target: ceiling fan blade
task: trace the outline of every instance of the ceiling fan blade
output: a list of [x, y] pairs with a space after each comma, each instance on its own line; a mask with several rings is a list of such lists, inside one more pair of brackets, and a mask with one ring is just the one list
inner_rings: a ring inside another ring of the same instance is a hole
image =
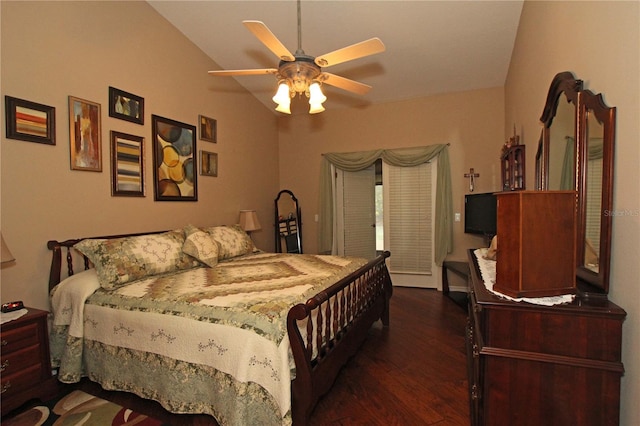
[[262, 21], [246, 20], [242, 23], [270, 50], [281, 60], [286, 61], [294, 61], [295, 57], [279, 40]]
[[348, 46], [320, 56], [316, 57], [315, 62], [319, 67], [326, 67], [367, 56], [379, 53], [385, 51], [385, 46], [379, 38], [375, 37], [365, 41]]
[[362, 95], [366, 94], [372, 87], [368, 85], [330, 73], [323, 72], [320, 76], [322, 82], [347, 91]]
[[233, 76], [254, 75], [276, 74], [278, 69], [270, 68], [267, 69], [256, 69], [234, 70], [220, 70], [208, 71], [209, 74], [215, 76]]

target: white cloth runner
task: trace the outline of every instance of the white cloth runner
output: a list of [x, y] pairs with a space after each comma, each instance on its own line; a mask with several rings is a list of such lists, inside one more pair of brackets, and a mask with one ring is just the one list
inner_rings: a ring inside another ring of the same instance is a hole
[[19, 310], [5, 313], [1, 313], [1, 324], [17, 319], [23, 316], [28, 313], [28, 310], [25, 308]]
[[519, 302], [525, 302], [533, 304], [549, 306], [573, 302], [575, 295], [573, 294], [534, 298], [514, 298], [494, 290], [493, 288], [496, 278], [496, 261], [488, 260], [483, 257], [487, 249], [485, 248], [474, 250], [474, 254], [478, 262], [482, 278], [485, 284], [485, 287], [492, 293], [509, 300]]

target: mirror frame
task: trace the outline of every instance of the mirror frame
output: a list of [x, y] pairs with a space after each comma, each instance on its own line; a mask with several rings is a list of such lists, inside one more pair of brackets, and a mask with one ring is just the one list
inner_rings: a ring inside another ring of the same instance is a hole
[[[615, 128], [616, 122], [616, 107], [610, 107], [605, 104], [602, 94], [595, 94], [588, 90], [582, 90], [579, 94], [578, 104], [579, 124], [578, 135], [579, 133], [578, 154], [580, 159], [580, 164], [578, 176], [578, 189], [579, 198], [577, 223], [578, 227], [577, 237], [582, 243], [577, 246], [577, 274], [579, 279], [595, 288], [596, 293], [608, 294], [609, 287], [613, 197]], [[593, 114], [603, 127], [603, 150], [600, 236], [599, 263], [598, 273], [584, 266], [586, 222], [587, 169], [588, 165], [588, 134], [587, 127], [589, 114]], [[594, 291], [590, 287], [588, 291]]]
[[547, 184], [546, 180], [543, 173], [543, 162], [545, 153], [544, 146], [544, 131], [541, 133], [539, 141], [535, 158], [535, 190], [542, 190]]
[[[557, 112], [562, 93], [565, 95], [569, 103], [573, 103], [575, 112], [574, 119], [574, 134], [577, 146], [579, 122], [578, 111], [578, 94], [582, 90], [583, 84], [582, 80], [577, 80], [571, 72], [566, 71], [557, 74], [554, 78], [549, 89], [544, 109], [540, 119], [544, 126], [542, 133], [542, 145], [541, 149], [542, 153], [541, 170], [536, 169], [536, 173], [540, 173], [541, 190], [548, 190], [549, 176], [550, 129]], [[574, 158], [574, 165], [577, 165], [574, 175], [574, 187], [578, 191], [578, 171], [579, 167], [578, 158]], [[576, 145], [575, 150], [577, 156], [578, 148]]]
[[282, 245], [279, 226], [280, 218], [278, 207], [278, 203], [281, 197], [286, 194], [290, 196], [294, 206], [296, 218], [298, 251], [299, 255], [303, 253], [302, 240], [302, 229], [301, 210], [299, 206], [298, 200], [295, 196], [292, 191], [285, 189], [280, 191], [274, 201], [275, 211], [274, 219], [275, 241], [275, 252], [278, 253], [282, 252]]
[[[616, 107], [607, 107], [601, 94], [596, 95], [588, 90], [584, 90], [582, 80], [576, 79], [571, 72], [566, 71], [557, 74], [551, 83], [542, 115], [540, 119], [544, 126], [542, 132], [542, 140], [539, 144], [536, 165], [537, 182], [539, 182], [538, 190], [548, 190], [549, 178], [549, 158], [550, 128], [556, 114], [561, 95], [564, 93], [568, 101], [575, 105], [575, 136], [574, 181], [576, 193], [576, 275], [578, 288], [583, 296], [606, 297], [609, 289], [613, 195], [613, 172]], [[603, 125], [603, 163], [600, 236], [600, 256], [598, 273], [584, 267], [587, 181], [586, 169], [588, 164], [587, 118], [590, 110]]]

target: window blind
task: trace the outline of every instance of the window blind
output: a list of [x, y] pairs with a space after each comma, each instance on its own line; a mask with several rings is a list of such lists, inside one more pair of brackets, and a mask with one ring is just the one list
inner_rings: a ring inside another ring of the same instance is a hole
[[586, 237], [591, 243], [597, 254], [600, 254], [600, 230], [602, 215], [601, 206], [602, 180], [603, 158], [589, 160], [586, 172], [587, 176], [586, 213], [586, 226], [585, 233]]
[[389, 199], [385, 206], [384, 216], [388, 216], [388, 230], [385, 226], [385, 232], [389, 237], [388, 248], [392, 254], [389, 260], [390, 273], [431, 274], [431, 267], [433, 260], [432, 245], [432, 179], [431, 162], [412, 167], [398, 167], [389, 165], [384, 174], [385, 184], [389, 190], [384, 192]]

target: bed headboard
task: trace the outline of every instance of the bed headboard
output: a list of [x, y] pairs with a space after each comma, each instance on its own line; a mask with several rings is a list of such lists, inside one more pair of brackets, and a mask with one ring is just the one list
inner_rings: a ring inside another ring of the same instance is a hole
[[77, 271], [74, 269], [73, 256], [74, 252], [83, 258], [83, 270], [88, 270], [91, 266], [88, 258], [73, 248], [75, 244], [85, 239], [109, 239], [156, 234], [168, 231], [154, 231], [138, 233], [113, 235], [105, 236], [87, 237], [75, 239], [71, 239], [64, 241], [51, 240], [47, 242], [47, 248], [53, 252], [52, 256], [52, 260], [49, 277], [49, 291], [61, 281], [62, 267], [62, 252], [66, 248], [66, 259], [68, 276], [72, 275]]

